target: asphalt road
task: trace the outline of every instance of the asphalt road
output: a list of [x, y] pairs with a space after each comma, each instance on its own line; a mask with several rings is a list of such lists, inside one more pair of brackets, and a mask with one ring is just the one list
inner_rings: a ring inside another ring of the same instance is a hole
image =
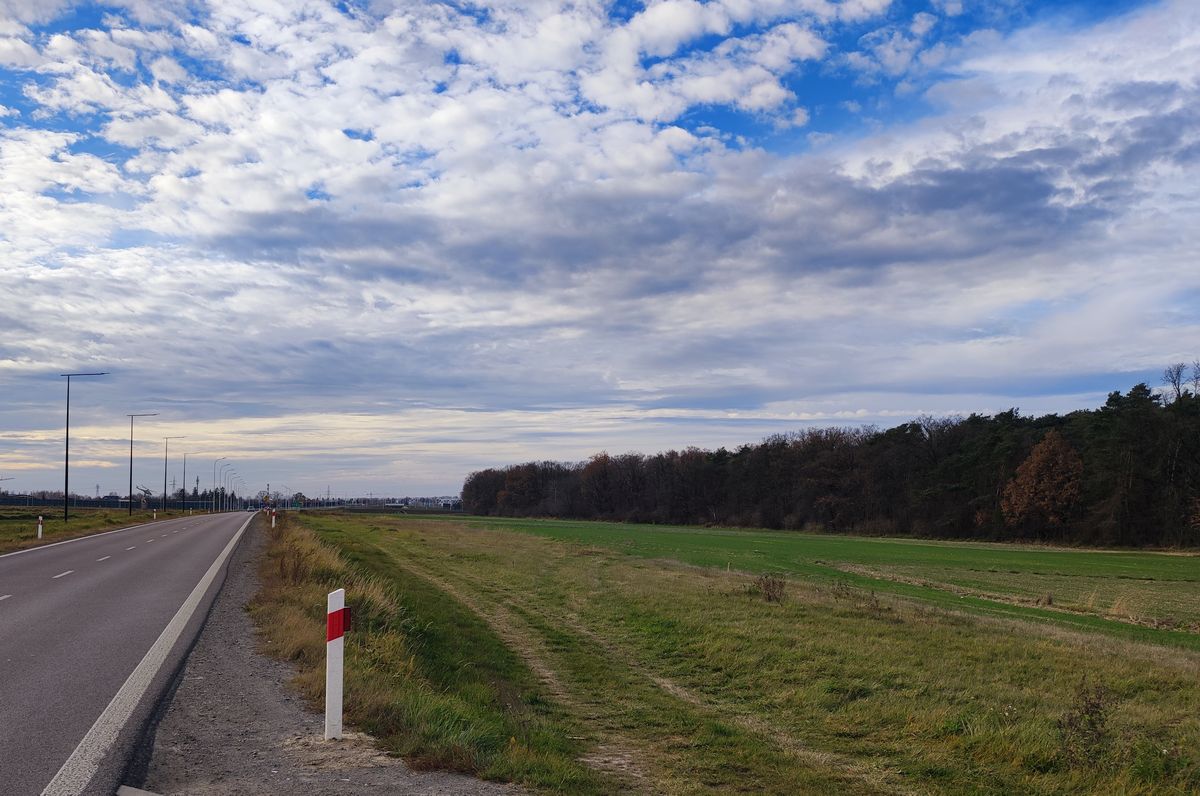
[[152, 709], [188, 650], [223, 579], [225, 562], [252, 513], [227, 513], [166, 520], [0, 557], [0, 792], [14, 796], [45, 794], [113, 794]]

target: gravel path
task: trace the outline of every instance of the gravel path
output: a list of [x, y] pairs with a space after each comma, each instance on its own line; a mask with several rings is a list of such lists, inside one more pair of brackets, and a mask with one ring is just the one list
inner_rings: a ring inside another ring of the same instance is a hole
[[308, 711], [299, 696], [285, 687], [293, 672], [288, 665], [258, 654], [253, 624], [243, 608], [258, 590], [257, 563], [266, 543], [257, 522], [231, 559], [227, 580], [214, 604], [211, 615], [189, 657], [155, 731], [130, 769], [128, 783], [158, 794], [230, 795], [258, 796], [268, 794], [302, 793], [308, 796], [332, 796], [346, 794], [517, 794], [518, 789], [452, 774], [411, 772], [400, 760], [381, 754], [366, 736], [350, 733], [340, 742], [323, 741], [323, 716]]

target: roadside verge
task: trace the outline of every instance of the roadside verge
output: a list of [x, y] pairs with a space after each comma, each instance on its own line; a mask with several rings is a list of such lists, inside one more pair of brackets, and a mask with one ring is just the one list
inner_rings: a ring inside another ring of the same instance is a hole
[[256, 523], [230, 561], [226, 582], [213, 605], [207, 621], [143, 745], [142, 752], [127, 773], [126, 783], [159, 794], [272, 794], [296, 792], [319, 796], [376, 792], [486, 794], [514, 792], [510, 788], [454, 774], [413, 772], [396, 758], [381, 753], [369, 737], [351, 732], [340, 744], [322, 741], [322, 716], [306, 709], [303, 698], [285, 684], [295, 676], [295, 669], [286, 662], [259, 654], [257, 632], [245, 608], [260, 590], [259, 563], [264, 560], [268, 531]]

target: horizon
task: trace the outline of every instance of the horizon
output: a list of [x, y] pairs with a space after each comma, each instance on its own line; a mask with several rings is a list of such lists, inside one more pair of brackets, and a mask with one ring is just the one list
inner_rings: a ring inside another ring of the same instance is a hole
[[[475, 470], [499, 469], [532, 462], [553, 461], [569, 464], [581, 464], [602, 453], [618, 454], [629, 453], [651, 456], [669, 451], [697, 447], [710, 452], [722, 449], [734, 451], [744, 446], [758, 444], [774, 434], [785, 434], [809, 428], [872, 427], [884, 430], [917, 421], [924, 415], [918, 414], [905, 418], [894, 418], [894, 422], [883, 424], [850, 421], [842, 424], [814, 421], [770, 432], [752, 440], [742, 440], [735, 443], [703, 446], [686, 443], [655, 449], [632, 449], [611, 451], [607, 448], [599, 448], [577, 457], [556, 459], [548, 457], [483, 465]], [[367, 489], [358, 492], [353, 488], [333, 491], [331, 485], [327, 485], [327, 490], [290, 488], [288, 484], [264, 482], [263, 486], [249, 485], [242, 491], [230, 490], [241, 497], [253, 497], [264, 491], [272, 495], [301, 493], [312, 499], [359, 500], [423, 499], [445, 497], [461, 497], [462, 484], [452, 488], [421, 493], [407, 492], [402, 489], [390, 492]], [[932, 416], [940, 418], [965, 418], [971, 416], [991, 418], [1000, 413], [1014, 410], [1019, 416], [1037, 419], [1079, 412], [1098, 411], [1104, 404], [1100, 402], [1093, 406], [1082, 406], [1063, 412], [1025, 412], [1016, 406], [990, 411], [952, 411]], [[13, 492], [11, 482], [0, 481], [0, 495], [19, 496], [35, 496], [39, 493], [62, 495], [61, 486], [26, 487], [22, 492]], [[99, 482], [100, 494], [95, 496], [72, 485], [70, 495], [81, 498], [110, 497], [115, 493], [124, 500], [126, 496], [120, 488], [105, 489]], [[1167, 389], [1144, 380], [1120, 390], [1106, 391], [1105, 398], [1112, 393], [1125, 394], [1137, 386], [1148, 386], [1155, 396], [1166, 396]], [[206, 484], [202, 471], [198, 482], [189, 476], [188, 495], [197, 490], [202, 494], [212, 490], [212, 483]], [[172, 473], [183, 476], [176, 456], [173, 469], [168, 465], [168, 478], [172, 479], [169, 494], [174, 495], [183, 484], [176, 485]], [[116, 441], [125, 446], [124, 453], [128, 456], [128, 438]], [[140, 458], [153, 459], [153, 455], [145, 450]], [[128, 458], [125, 458], [124, 478], [128, 478]], [[152, 465], [141, 462], [147, 472], [153, 471]], [[463, 473], [464, 480], [475, 471]], [[1196, 377], [1200, 379], [1200, 369], [1196, 369]], [[141, 447], [151, 447], [150, 442]]]

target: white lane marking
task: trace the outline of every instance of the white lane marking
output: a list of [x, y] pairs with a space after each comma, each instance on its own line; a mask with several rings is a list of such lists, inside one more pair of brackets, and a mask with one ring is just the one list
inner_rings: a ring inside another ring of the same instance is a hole
[[97, 559], [97, 562], [101, 562], [107, 560], [111, 558], [111, 555], [108, 555]]
[[11, 597], [13, 596], [11, 594], [7, 594], [5, 595], [0, 595], [0, 601], [2, 601]]
[[136, 549], [136, 544], [135, 546], [131, 546], [127, 548], [126, 547], [126, 551]]
[[151, 543], [156, 540], [152, 538], [150, 539], [145, 540], [146, 543]]
[[55, 776], [42, 792], [42, 796], [76, 796], [84, 791], [99, 768], [100, 761], [106, 757], [123, 727], [151, 685], [152, 681], [198, 608], [200, 602], [241, 538], [251, 520], [247, 520], [220, 553], [143, 658]]
[[52, 579], [57, 579], [73, 573], [75, 570], [68, 570], [52, 577]]

